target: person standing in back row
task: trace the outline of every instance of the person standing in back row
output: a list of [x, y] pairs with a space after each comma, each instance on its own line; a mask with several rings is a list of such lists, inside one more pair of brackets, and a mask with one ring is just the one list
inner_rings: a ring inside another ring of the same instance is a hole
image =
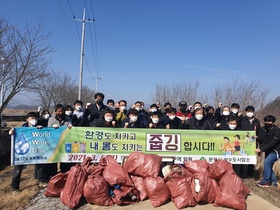
[[84, 126], [96, 127], [102, 120], [104, 115], [104, 112], [110, 109], [105, 105], [103, 103], [105, 96], [103, 93], [96, 93], [94, 96], [94, 103], [87, 106], [85, 110], [84, 111], [82, 118], [82, 123], [80, 123]]
[[75, 109], [73, 113], [72, 120], [72, 125], [75, 126], [81, 126], [82, 118], [84, 110], [83, 107], [83, 102], [80, 100], [76, 100], [74, 103], [74, 109]]
[[257, 154], [258, 154], [265, 151], [264, 170], [262, 181], [256, 184], [260, 187], [268, 187], [272, 185], [273, 186], [278, 187], [277, 179], [275, 174], [273, 170], [273, 166], [275, 162], [279, 159], [280, 149], [280, 130], [275, 124], [276, 118], [272, 115], [268, 115], [264, 117], [264, 127], [261, 128], [259, 134], [258, 139], [260, 143], [260, 148], [255, 149]]

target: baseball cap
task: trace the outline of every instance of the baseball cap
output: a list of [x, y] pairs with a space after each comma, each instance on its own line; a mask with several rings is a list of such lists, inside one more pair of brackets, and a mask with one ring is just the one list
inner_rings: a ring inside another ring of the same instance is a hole
[[187, 107], [187, 102], [185, 101], [181, 101], [180, 103], [179, 101], [179, 106], [183, 107]]

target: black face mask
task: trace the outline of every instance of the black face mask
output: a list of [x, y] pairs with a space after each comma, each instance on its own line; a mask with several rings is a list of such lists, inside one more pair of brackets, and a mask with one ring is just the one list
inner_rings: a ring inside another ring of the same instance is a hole
[[207, 118], [212, 118], [213, 117], [213, 113], [207, 113]]
[[103, 101], [102, 100], [98, 100], [95, 102], [99, 105], [102, 105], [103, 103]]
[[166, 108], [164, 109], [166, 113], [167, 112], [171, 109], [169, 108]]
[[264, 123], [266, 124], [264, 124], [265, 130], [270, 130], [273, 126], [273, 124]]
[[186, 110], [186, 108], [185, 107], [181, 107], [180, 110], [181, 112], [185, 112]]
[[63, 119], [65, 116], [65, 114], [57, 114], [57, 117], [61, 119]]

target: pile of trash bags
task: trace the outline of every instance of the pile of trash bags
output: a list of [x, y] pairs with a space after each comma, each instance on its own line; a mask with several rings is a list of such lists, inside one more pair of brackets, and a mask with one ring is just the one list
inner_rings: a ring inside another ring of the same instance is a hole
[[70, 208], [76, 207], [83, 195], [89, 203], [102, 206], [123, 205], [127, 205], [149, 199], [153, 207], [158, 207], [171, 200], [175, 205], [179, 209], [196, 206], [198, 204], [207, 204], [211, 203], [215, 206], [221, 206], [230, 208], [243, 210], [247, 209], [246, 202], [246, 198], [250, 194], [250, 190], [235, 173], [232, 167], [232, 164], [224, 160], [218, 160], [211, 164], [204, 160], [186, 161], [181, 165], [176, 164], [170, 165], [165, 165], [162, 161], [162, 157], [154, 154], [146, 154], [139, 152], [132, 152], [126, 159], [122, 166], [112, 157], [108, 155], [102, 158], [99, 163], [92, 164], [92, 159], [88, 158], [80, 164], [75, 165], [66, 173], [59, 173], [50, 180], [47, 188], [44, 194], [51, 197], [55, 196], [60, 197], [61, 202]]

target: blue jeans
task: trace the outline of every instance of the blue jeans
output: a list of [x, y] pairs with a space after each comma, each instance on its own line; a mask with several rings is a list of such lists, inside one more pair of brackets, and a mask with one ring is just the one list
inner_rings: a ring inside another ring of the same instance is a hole
[[273, 152], [269, 154], [268, 155], [265, 159], [264, 162], [264, 172], [263, 181], [268, 182], [273, 184], [277, 183], [277, 181], [274, 171], [272, 170], [274, 163], [278, 160], [279, 156], [276, 152]]

